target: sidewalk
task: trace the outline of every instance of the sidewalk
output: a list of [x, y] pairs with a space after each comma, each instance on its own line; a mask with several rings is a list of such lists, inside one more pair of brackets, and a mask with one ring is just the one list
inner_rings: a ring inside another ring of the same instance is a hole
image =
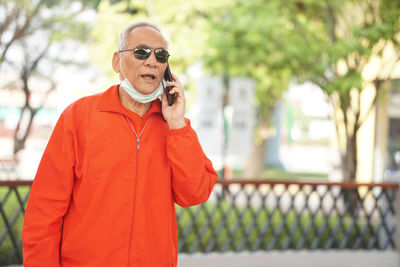
[[183, 254], [179, 256], [178, 267], [242, 267], [400, 267], [400, 255], [395, 251], [361, 251], [302, 251], [296, 252], [292, 251], [278, 252], [230, 253], [218, 254], [214, 253], [206, 254], [197, 254], [191, 255]]
[[[178, 267], [268, 267], [400, 267], [400, 255], [395, 251], [357, 251], [302, 251], [296, 252], [292, 251], [276, 252], [258, 252], [250, 253], [246, 252], [236, 253], [226, 253], [220, 254], [216, 253], [202, 254], [179, 254]], [[12, 265], [6, 267], [22, 267], [22, 265]]]

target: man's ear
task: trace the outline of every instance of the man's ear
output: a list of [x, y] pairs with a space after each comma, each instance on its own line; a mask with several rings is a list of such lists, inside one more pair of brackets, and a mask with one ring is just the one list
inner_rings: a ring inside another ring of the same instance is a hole
[[112, 60], [112, 64], [113, 70], [117, 73], [121, 72], [120, 71], [120, 65], [119, 63], [120, 59], [119, 52], [117, 51], [115, 52], [114, 52]]

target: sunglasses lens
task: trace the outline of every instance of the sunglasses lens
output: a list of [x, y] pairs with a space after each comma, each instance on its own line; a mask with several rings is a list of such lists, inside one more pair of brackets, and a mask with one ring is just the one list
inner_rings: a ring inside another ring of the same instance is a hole
[[134, 54], [137, 59], [147, 59], [149, 57], [151, 53], [151, 49], [140, 48], [136, 48], [135, 50], [134, 48]]
[[[151, 54], [152, 50], [149, 48], [135, 48], [134, 50], [134, 54], [137, 59], [139, 59], [143, 60], [149, 58], [149, 57]], [[155, 49], [154, 51], [156, 59], [161, 63], [165, 63], [168, 61], [169, 55], [168, 51], [160, 48], [161, 49]]]
[[169, 55], [168, 51], [163, 49], [156, 49], [154, 52], [157, 60], [161, 63], [166, 63], [168, 61]]

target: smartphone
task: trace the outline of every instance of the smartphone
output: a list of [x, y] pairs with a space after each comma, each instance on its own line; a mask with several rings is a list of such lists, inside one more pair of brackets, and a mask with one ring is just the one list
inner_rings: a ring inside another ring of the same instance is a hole
[[[170, 90], [174, 87], [172, 86], [168, 86], [164, 88], [164, 92], [166, 95], [169, 107], [170, 105], [171, 107], [174, 103], [176, 99], [177, 95], [177, 93], [171, 94], [169, 94]], [[165, 70], [164, 76], [164, 80], [169, 81], [174, 81], [172, 77], [171, 71], [170, 70], [169, 65], [167, 62], [166, 72]]]

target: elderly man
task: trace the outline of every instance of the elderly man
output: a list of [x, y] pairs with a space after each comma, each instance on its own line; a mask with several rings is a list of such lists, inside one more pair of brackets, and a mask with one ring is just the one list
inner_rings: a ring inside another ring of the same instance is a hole
[[[177, 77], [173, 75], [174, 81], [165, 83], [163, 79], [168, 59], [167, 44], [157, 27], [147, 23], [137, 23], [130, 26], [121, 33], [118, 51], [113, 54], [112, 66], [121, 78], [121, 84], [113, 86], [103, 93], [83, 98], [70, 105], [61, 115], [44, 153], [33, 184], [25, 215], [23, 230], [24, 267], [36, 266], [45, 267], [59, 266], [88, 267], [112, 266], [153, 267], [177, 266], [177, 226], [174, 203], [184, 206], [200, 204], [208, 199], [217, 177], [211, 163], [204, 154], [195, 133], [188, 120], [184, 118], [185, 102], [183, 86]], [[172, 86], [170, 93], [176, 95], [175, 103], [170, 106], [163, 91], [164, 86]]]

